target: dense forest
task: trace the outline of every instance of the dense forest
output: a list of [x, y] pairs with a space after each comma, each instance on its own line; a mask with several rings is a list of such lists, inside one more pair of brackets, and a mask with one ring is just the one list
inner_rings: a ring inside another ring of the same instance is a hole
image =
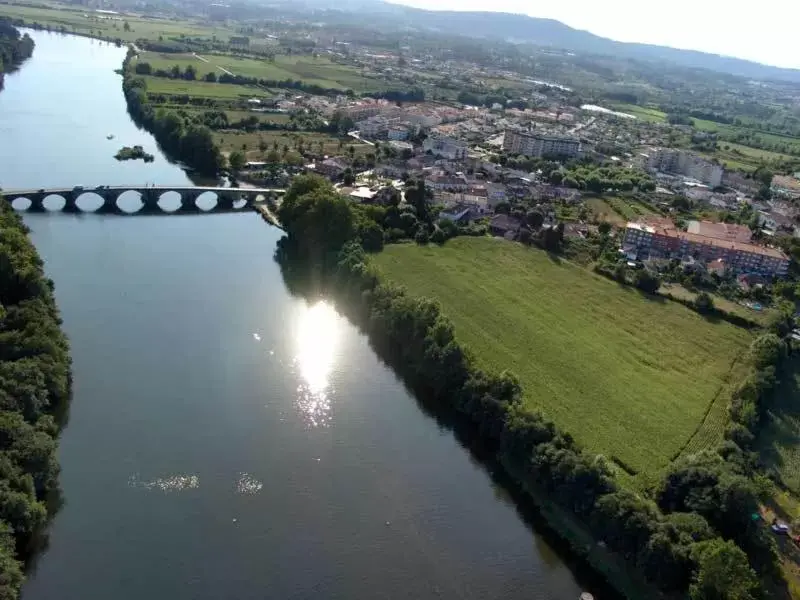
[[312, 278], [343, 299], [341, 306], [366, 329], [379, 352], [427, 402], [455, 412], [472, 421], [477, 435], [493, 448], [510, 475], [534, 497], [543, 497], [581, 522], [587, 531], [625, 560], [631, 571], [665, 594], [697, 600], [754, 600], [781, 583], [775, 543], [764, 524], [752, 518], [759, 506], [754, 457], [750, 448], [752, 422], [744, 416], [764, 410], [770, 393], [770, 375], [779, 369], [786, 351], [775, 334], [768, 330], [754, 341], [749, 355], [753, 370], [734, 395], [733, 422], [721, 447], [676, 461], [662, 479], [642, 494], [619, 484], [605, 458], [586, 453], [571, 436], [522, 403], [522, 390], [514, 374], [483, 372], [456, 338], [454, 327], [433, 300], [412, 297], [385, 280], [371, 267], [364, 247], [380, 248], [381, 244], [368, 243], [381, 223], [371, 221], [371, 213], [338, 197], [325, 180], [307, 176], [296, 177], [279, 210], [279, 217], [289, 235], [281, 240], [277, 256], [285, 269], [298, 269], [297, 265], [313, 265], [317, 272]]
[[41, 540], [52, 509], [59, 468], [56, 457], [57, 436], [66, 419], [71, 389], [70, 360], [67, 340], [60, 328], [61, 320], [54, 300], [52, 282], [44, 276], [42, 262], [29, 238], [26, 226], [5, 200], [0, 197], [0, 596], [3, 600], [17, 598], [23, 579], [24, 564]]
[[32, 55], [34, 44], [33, 40], [26, 34], [21, 36], [17, 29], [11, 24], [10, 20], [0, 18], [0, 84], [2, 84], [2, 79], [3, 73], [12, 70]]

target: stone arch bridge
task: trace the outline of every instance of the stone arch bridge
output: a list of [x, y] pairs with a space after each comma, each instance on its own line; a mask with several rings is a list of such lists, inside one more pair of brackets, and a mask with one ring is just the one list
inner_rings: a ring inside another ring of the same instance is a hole
[[[276, 199], [284, 194], [285, 190], [277, 188], [236, 188], [181, 186], [110, 186], [61, 188], [4, 190], [0, 192], [16, 209], [31, 212], [49, 212], [45, 205], [45, 200], [52, 197], [63, 199], [63, 206], [59, 210], [63, 212], [79, 213], [88, 212], [100, 214], [185, 214], [239, 211], [271, 199]], [[139, 196], [139, 209], [123, 210], [119, 202], [121, 195], [133, 192]], [[180, 198], [180, 205], [174, 210], [163, 209], [161, 201], [169, 193], [177, 193]], [[78, 200], [84, 197], [93, 199], [96, 205], [98, 195], [102, 202], [97, 209], [84, 211], [78, 204]], [[201, 196], [215, 200], [215, 205], [210, 208], [201, 208], [197, 202]], [[21, 208], [13, 201], [24, 199], [29, 201], [28, 208]]]

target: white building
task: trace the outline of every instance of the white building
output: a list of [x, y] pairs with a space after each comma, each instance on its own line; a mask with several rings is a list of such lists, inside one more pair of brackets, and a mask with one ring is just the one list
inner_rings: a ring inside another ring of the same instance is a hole
[[504, 136], [503, 149], [508, 152], [532, 157], [555, 156], [577, 157], [581, 150], [581, 145], [579, 140], [572, 138], [535, 134], [510, 130], [506, 130]]
[[430, 152], [434, 155], [453, 160], [462, 160], [466, 158], [467, 150], [466, 144], [454, 139], [448, 137], [431, 135], [423, 143], [423, 152]]
[[681, 150], [661, 148], [651, 153], [646, 167], [651, 171], [656, 171], [680, 174], [697, 180], [713, 188], [718, 187], [722, 184], [724, 170], [722, 166], [696, 155]]

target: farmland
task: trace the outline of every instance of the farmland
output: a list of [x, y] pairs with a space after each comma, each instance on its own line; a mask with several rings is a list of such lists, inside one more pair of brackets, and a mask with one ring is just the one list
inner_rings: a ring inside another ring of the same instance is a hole
[[[736, 361], [748, 344], [750, 333], [726, 323], [712, 323], [684, 307], [665, 300], [651, 299], [542, 252], [488, 238], [456, 238], [443, 247], [389, 246], [373, 260], [389, 280], [404, 285], [413, 294], [437, 298], [455, 325], [458, 338], [470, 348], [481, 366], [497, 371], [509, 369], [520, 377], [528, 407], [540, 409], [590, 450], [611, 457], [633, 473], [653, 473], [665, 465], [694, 438], [720, 394], [726, 392]], [[703, 434], [702, 447], [721, 440], [721, 427], [710, 427]]]
[[642, 121], [654, 123], [661, 123], [666, 122], [666, 113], [657, 109], [633, 104], [620, 103], [610, 105], [612, 109], [618, 111], [633, 115]]
[[232, 55], [206, 54], [199, 57], [190, 53], [178, 54], [169, 54], [153, 52], [142, 52], [137, 61], [149, 63], [154, 70], [160, 69], [167, 71], [176, 65], [183, 71], [189, 64], [196, 68], [198, 79], [209, 73], [213, 73], [218, 76], [225, 72], [253, 78], [280, 81], [290, 79], [327, 88], [342, 89], [352, 89], [360, 92], [387, 87], [376, 80], [362, 76], [356, 68], [335, 63], [323, 56], [293, 55], [278, 55], [272, 60], [240, 57]]
[[149, 94], [183, 95], [224, 100], [235, 100], [251, 98], [270, 98], [263, 89], [255, 87], [207, 82], [203, 81], [188, 81], [181, 79], [174, 79], [155, 77], [146, 77], [147, 90]]
[[282, 150], [284, 146], [291, 150], [296, 150], [299, 146], [298, 142], [302, 139], [302, 144], [308, 149], [316, 150], [322, 141], [324, 154], [331, 155], [343, 153], [352, 145], [356, 156], [360, 156], [374, 151], [374, 147], [367, 144], [359, 143], [350, 137], [344, 140], [324, 134], [311, 132], [266, 131], [255, 132], [231, 131], [222, 131], [213, 133], [213, 138], [223, 152], [229, 152], [233, 150], [243, 150], [249, 160], [261, 160], [261, 153], [258, 147], [263, 144], [270, 148], [277, 147]]

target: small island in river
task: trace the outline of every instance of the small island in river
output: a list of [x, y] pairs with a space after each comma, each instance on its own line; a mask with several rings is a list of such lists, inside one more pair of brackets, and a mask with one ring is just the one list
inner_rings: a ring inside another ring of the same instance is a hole
[[138, 146], [129, 147], [125, 146], [120, 149], [115, 156], [116, 159], [120, 161], [125, 160], [131, 160], [142, 159], [146, 162], [151, 162], [155, 159], [153, 155], [145, 152], [142, 146]]

